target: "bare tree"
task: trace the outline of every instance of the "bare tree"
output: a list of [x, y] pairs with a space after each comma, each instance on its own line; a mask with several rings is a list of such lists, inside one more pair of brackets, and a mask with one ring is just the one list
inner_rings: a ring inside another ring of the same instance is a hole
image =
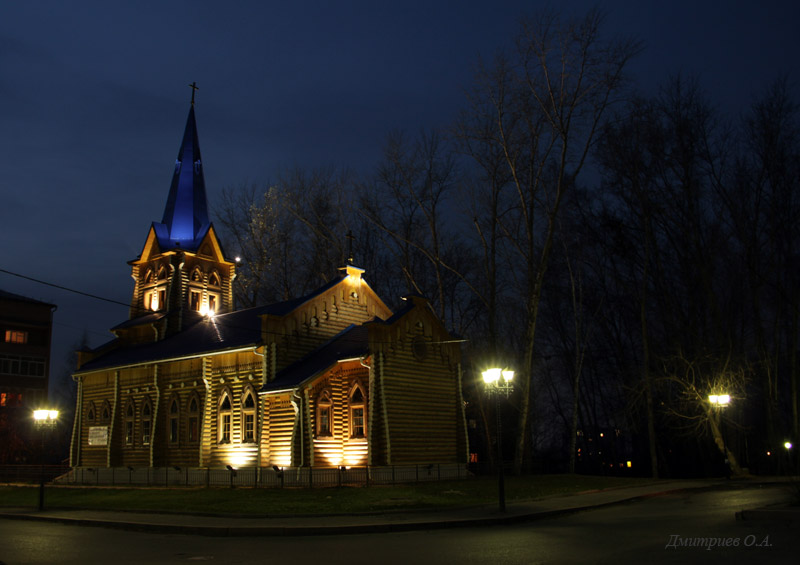
[[515, 266], [523, 308], [521, 365], [519, 369], [521, 394], [514, 466], [517, 473], [521, 470], [526, 449], [531, 414], [532, 380], [536, 326], [544, 281], [552, 250], [560, 207], [565, 195], [583, 169], [598, 128], [623, 84], [623, 72], [628, 62], [640, 49], [636, 42], [617, 38], [605, 39], [601, 33], [603, 16], [598, 10], [581, 19], [563, 22], [552, 13], [544, 13], [534, 19], [525, 20], [517, 40], [514, 58], [500, 57], [492, 67], [481, 68], [470, 103], [473, 114], [465, 117], [459, 130], [463, 143], [487, 182], [492, 202], [513, 202], [507, 213], [493, 217], [506, 243], [501, 252], [510, 254], [508, 262]]

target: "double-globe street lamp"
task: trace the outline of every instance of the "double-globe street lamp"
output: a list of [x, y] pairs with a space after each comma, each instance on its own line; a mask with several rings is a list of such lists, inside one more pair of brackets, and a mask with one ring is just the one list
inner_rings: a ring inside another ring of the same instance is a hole
[[505, 493], [503, 459], [502, 444], [502, 426], [500, 408], [501, 398], [509, 396], [513, 389], [513, 383], [514, 371], [500, 368], [491, 368], [482, 372], [482, 376], [484, 381], [487, 395], [495, 397], [496, 430], [497, 436], [496, 442], [497, 448], [498, 489], [499, 511], [505, 512]]
[[47, 433], [55, 429], [59, 413], [57, 410], [43, 409], [35, 410], [33, 414], [35, 428], [40, 431], [41, 443], [41, 447], [40, 458], [41, 462], [40, 477], [39, 500], [38, 507], [40, 511], [44, 508], [45, 460], [45, 437]]

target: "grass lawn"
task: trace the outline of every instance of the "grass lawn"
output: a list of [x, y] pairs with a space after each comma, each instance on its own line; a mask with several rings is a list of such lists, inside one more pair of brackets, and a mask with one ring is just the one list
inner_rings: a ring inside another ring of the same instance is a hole
[[[299, 489], [207, 488], [178, 487], [168, 488], [122, 488], [46, 486], [46, 508], [70, 508], [250, 516], [357, 513], [412, 509], [429, 509], [489, 504], [497, 501], [497, 480], [491, 476], [463, 480], [383, 486]], [[506, 477], [506, 497], [508, 501], [533, 499], [599, 489], [650, 484], [654, 479], [566, 475]], [[0, 507], [35, 507], [38, 503], [38, 486], [0, 486]]]

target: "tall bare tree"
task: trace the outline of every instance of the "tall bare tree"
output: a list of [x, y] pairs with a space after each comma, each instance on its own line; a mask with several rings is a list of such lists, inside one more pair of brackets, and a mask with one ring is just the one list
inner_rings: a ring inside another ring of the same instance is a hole
[[536, 327], [543, 287], [552, 249], [560, 207], [565, 195], [584, 168], [597, 130], [624, 83], [624, 68], [639, 49], [638, 43], [627, 39], [607, 38], [602, 35], [603, 15], [596, 9], [581, 19], [562, 21], [552, 11], [524, 21], [512, 57], [498, 57], [494, 64], [480, 69], [470, 103], [471, 114], [466, 115], [459, 130], [464, 146], [473, 158], [495, 201], [513, 202], [507, 213], [494, 217], [505, 240], [502, 252], [510, 254], [522, 300], [523, 321], [520, 325], [522, 352], [519, 370], [520, 406], [514, 465], [516, 473], [521, 470], [529, 440]]

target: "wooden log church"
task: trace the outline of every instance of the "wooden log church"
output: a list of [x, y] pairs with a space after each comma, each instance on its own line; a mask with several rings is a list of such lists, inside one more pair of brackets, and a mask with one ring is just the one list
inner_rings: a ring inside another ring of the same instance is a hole
[[77, 372], [78, 394], [70, 456], [73, 468], [142, 467], [222, 468], [369, 466], [466, 462], [468, 450], [461, 385], [461, 351], [423, 297], [409, 295], [394, 313], [368, 285], [360, 268], [347, 263], [340, 275], [306, 297], [235, 311], [232, 287], [237, 264], [225, 256], [208, 214], [202, 162], [192, 101], [162, 221], [151, 224], [141, 255], [129, 263], [134, 283], [129, 319], [111, 329], [115, 339], [93, 350], [80, 352]]

